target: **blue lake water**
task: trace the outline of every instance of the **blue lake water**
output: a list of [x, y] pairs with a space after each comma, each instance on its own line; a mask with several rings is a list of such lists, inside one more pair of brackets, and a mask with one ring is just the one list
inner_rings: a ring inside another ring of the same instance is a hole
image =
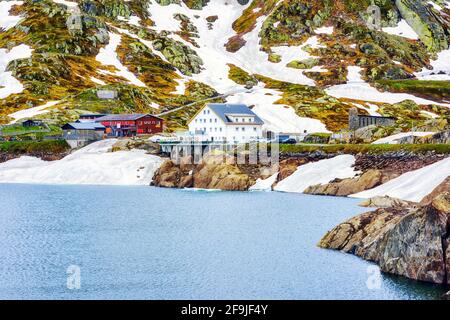
[[[371, 264], [351, 255], [317, 248], [316, 244], [327, 231], [348, 218], [365, 210], [356, 206], [358, 199], [330, 198], [278, 193], [241, 193], [170, 190], [146, 187], [50, 186], [26, 185], [0, 185], [0, 299], [438, 299], [445, 292], [442, 287], [420, 283], [398, 277], [383, 275], [379, 289], [368, 289], [367, 285]], [[67, 268], [72, 265], [79, 266], [81, 289], [67, 289]]]

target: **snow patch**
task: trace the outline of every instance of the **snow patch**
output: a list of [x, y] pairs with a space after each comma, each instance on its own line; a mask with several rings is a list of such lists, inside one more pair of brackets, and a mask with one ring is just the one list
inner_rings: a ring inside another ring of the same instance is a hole
[[398, 144], [398, 140], [404, 138], [413, 136], [418, 137], [423, 137], [435, 134], [435, 132], [407, 132], [405, 133], [401, 133], [380, 139], [372, 143], [373, 144]]
[[140, 22], [141, 20], [138, 16], [132, 15], [131, 16], [127, 18], [122, 16], [118, 16], [118, 20], [123, 21], [129, 24], [134, 26], [141, 27]]
[[322, 27], [315, 30], [315, 33], [318, 34], [326, 34], [330, 35], [333, 34], [334, 30], [334, 27], [332, 26], [330, 27]]
[[[236, 34], [232, 27], [233, 23], [249, 5], [242, 6], [235, 2], [222, 0], [208, 3], [202, 10], [191, 10], [183, 3], [164, 6], [155, 3], [149, 4], [149, 11], [152, 15], [152, 19], [155, 23], [154, 30], [159, 31], [165, 30], [175, 32], [180, 31], [179, 21], [172, 19], [173, 15], [179, 13], [186, 15], [198, 30], [199, 38], [195, 38], [200, 48], [195, 47], [176, 34], [172, 33], [169, 37], [184, 44], [197, 52], [204, 63], [203, 70], [200, 74], [195, 74], [191, 77], [196, 81], [208, 84], [220, 92], [227, 92], [236, 88], [236, 84], [228, 78], [229, 69], [228, 64], [233, 64], [252, 74], [258, 74], [278, 80], [294, 83], [315, 86], [314, 80], [308, 78], [299, 70], [288, 68], [284, 65], [270, 63], [266, 52], [261, 51], [259, 34], [266, 16], [259, 17], [254, 29], [242, 37], [247, 43], [237, 53], [226, 52], [225, 43]], [[212, 26], [208, 26], [207, 17], [216, 15], [220, 18]]]
[[53, 2], [60, 4], [66, 5], [68, 8], [73, 9], [78, 9], [79, 7], [78, 8], [78, 3], [70, 1], [60, 0], [53, 0]]
[[450, 49], [439, 52], [436, 60], [431, 61], [431, 65], [432, 69], [423, 68], [421, 72], [415, 73], [415, 76], [420, 80], [435, 80], [450, 81]]
[[119, 61], [116, 50], [121, 42], [121, 36], [118, 34], [110, 32], [109, 34], [110, 38], [109, 44], [105, 47], [100, 49], [99, 53], [95, 59], [106, 66], [111, 65], [115, 67], [119, 71], [111, 74], [122, 77], [129, 81], [132, 84], [141, 87], [147, 86], [141, 81], [132, 73]]
[[0, 1], [0, 29], [4, 29], [7, 30], [17, 25], [22, 18], [21, 16], [12, 16], [8, 13], [14, 5], [22, 5], [24, 1]]
[[94, 77], [90, 77], [90, 80], [95, 83], [104, 86], [102, 85], [106, 85], [107, 84], [103, 81], [99, 79]]
[[447, 158], [441, 161], [420, 169], [406, 173], [397, 178], [390, 181], [376, 188], [352, 195], [350, 197], [359, 198], [370, 198], [382, 196], [388, 196], [414, 202], [419, 202], [441, 184], [450, 174], [450, 158]]
[[29, 46], [22, 44], [13, 48], [9, 51], [5, 49], [0, 49], [0, 99], [5, 98], [12, 94], [17, 94], [22, 92], [24, 88], [22, 84], [18, 80], [12, 76], [12, 72], [6, 72], [6, 68], [10, 62], [15, 60], [20, 59], [30, 58], [33, 50]]
[[48, 102], [43, 105], [27, 109], [22, 110], [11, 114], [8, 116], [14, 119], [11, 123], [12, 124], [17, 122], [18, 120], [27, 118], [31, 118], [38, 115], [47, 113], [50, 110], [46, 110], [58, 104], [61, 101], [51, 101], [49, 102]]
[[264, 122], [263, 129], [278, 133], [304, 133], [305, 130], [310, 133], [324, 132], [325, 133], [329, 132], [324, 124], [318, 120], [299, 116], [297, 115], [292, 107], [278, 104], [275, 102], [281, 99], [281, 94], [279, 91], [265, 88], [261, 86], [257, 86], [253, 90], [236, 93], [226, 98], [228, 103], [239, 103], [250, 104], [253, 106], [252, 111], [256, 113]]
[[0, 164], [0, 182], [7, 183], [66, 184], [87, 185], [149, 185], [155, 172], [162, 163], [162, 159], [156, 156], [149, 155], [143, 150], [122, 151], [113, 153], [109, 152], [111, 148], [117, 140], [112, 139], [97, 142], [84, 148], [79, 150], [59, 161], [46, 162], [36, 158], [27, 157], [23, 157]]
[[276, 182], [278, 175], [278, 173], [277, 173], [266, 179], [258, 179], [255, 184], [251, 188], [250, 186], [249, 191], [271, 191], [272, 189], [272, 185]]
[[408, 24], [406, 20], [402, 19], [398, 24], [396, 27], [386, 27], [382, 29], [386, 33], [403, 37], [413, 40], [417, 40], [420, 38], [419, 37], [412, 27]]
[[338, 98], [344, 98], [374, 102], [380, 102], [392, 104], [398, 103], [407, 100], [411, 100], [422, 105], [431, 105], [431, 104], [444, 106], [450, 108], [450, 104], [443, 103], [439, 103], [429, 100], [417, 97], [410, 94], [399, 93], [381, 92], [364, 81], [361, 77], [361, 68], [357, 66], [348, 66], [348, 82], [345, 84], [333, 86], [325, 90], [328, 95]]
[[356, 160], [354, 156], [350, 155], [342, 155], [333, 158], [319, 161], [300, 166], [295, 173], [278, 183], [274, 190], [276, 191], [298, 193], [303, 193], [308, 187], [320, 184], [326, 184], [338, 178], [341, 179], [352, 178], [360, 173], [353, 168]]

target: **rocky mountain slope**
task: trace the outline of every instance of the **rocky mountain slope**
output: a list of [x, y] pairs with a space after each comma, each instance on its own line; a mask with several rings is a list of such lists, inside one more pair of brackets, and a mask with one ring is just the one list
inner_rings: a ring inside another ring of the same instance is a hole
[[[177, 108], [186, 104], [210, 98], [220, 101], [248, 103], [265, 122], [267, 129], [283, 132], [320, 132], [337, 131], [346, 127], [349, 108], [357, 106], [361, 113], [398, 117], [398, 128], [445, 126], [450, 116], [450, 59], [449, 40], [450, 2], [442, 0], [375, 0], [380, 16], [379, 20], [371, 1], [335, 0], [312, 1], [300, 0], [142, 0], [39, 0], [5, 1], [0, 2], [0, 123], [7, 123], [18, 118], [35, 116], [50, 119], [57, 123], [76, 119], [81, 112], [148, 112], [159, 114], [176, 109], [164, 116], [171, 130], [185, 128], [187, 120], [201, 107], [202, 103], [181, 109]], [[117, 90], [119, 97], [115, 100], [100, 100], [96, 94], [99, 89]], [[253, 89], [245, 89], [247, 84], [253, 84]]]

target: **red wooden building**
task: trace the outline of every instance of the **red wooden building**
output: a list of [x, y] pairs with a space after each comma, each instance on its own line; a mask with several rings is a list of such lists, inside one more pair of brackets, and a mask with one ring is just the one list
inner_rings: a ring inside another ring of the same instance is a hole
[[163, 132], [164, 119], [148, 114], [120, 114], [116, 115], [109, 115], [95, 119], [95, 122], [101, 123], [102, 125], [106, 127], [106, 131], [108, 135], [115, 136], [133, 136], [145, 134], [154, 134]]

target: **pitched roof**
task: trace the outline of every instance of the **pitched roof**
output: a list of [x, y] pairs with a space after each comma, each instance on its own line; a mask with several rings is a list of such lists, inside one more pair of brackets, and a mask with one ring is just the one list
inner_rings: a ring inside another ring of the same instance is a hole
[[220, 118], [227, 124], [233, 123], [229, 118], [230, 115], [237, 116], [251, 116], [255, 117], [255, 121], [251, 124], [263, 125], [264, 124], [263, 120], [256, 115], [247, 105], [241, 104], [208, 104], [207, 106]]
[[105, 128], [102, 124], [93, 122], [74, 122], [72, 123], [68, 123], [62, 127], [62, 129], [66, 129], [85, 130], [98, 130], [105, 129]]
[[162, 119], [153, 115], [147, 114], [111, 114], [95, 119], [96, 122], [113, 121], [135, 121], [146, 116], [157, 118], [162, 120]]

